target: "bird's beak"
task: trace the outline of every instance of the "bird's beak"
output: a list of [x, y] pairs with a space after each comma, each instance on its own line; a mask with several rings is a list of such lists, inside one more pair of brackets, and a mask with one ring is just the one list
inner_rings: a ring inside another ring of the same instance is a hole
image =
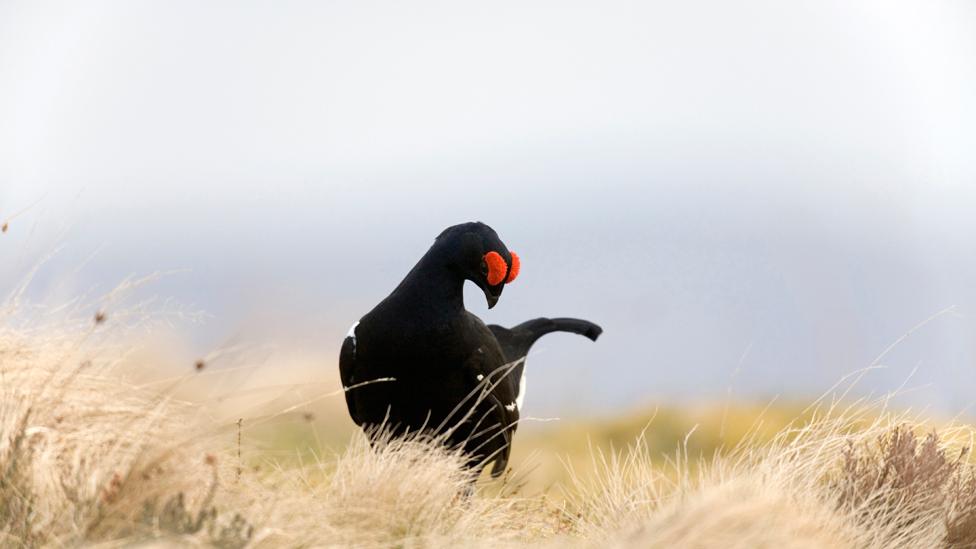
[[500, 284], [496, 286], [484, 286], [483, 289], [486, 299], [489, 310], [494, 307], [503, 291], [504, 284]]

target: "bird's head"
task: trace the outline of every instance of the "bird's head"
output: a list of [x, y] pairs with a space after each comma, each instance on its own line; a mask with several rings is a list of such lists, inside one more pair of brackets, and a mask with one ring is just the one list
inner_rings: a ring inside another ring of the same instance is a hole
[[520, 267], [519, 257], [508, 249], [491, 227], [480, 222], [470, 222], [446, 228], [437, 238], [435, 243], [449, 249], [450, 267], [462, 277], [475, 283], [484, 292], [489, 309], [496, 304], [506, 284], [512, 282], [517, 277]]

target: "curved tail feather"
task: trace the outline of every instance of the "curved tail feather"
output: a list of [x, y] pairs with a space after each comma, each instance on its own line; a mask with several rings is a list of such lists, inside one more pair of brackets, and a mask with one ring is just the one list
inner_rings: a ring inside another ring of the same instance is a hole
[[[487, 326], [495, 336], [500, 346], [507, 364], [507, 371], [502, 383], [508, 383], [516, 401], [509, 403], [496, 403], [513, 413], [517, 423], [525, 392], [524, 359], [531, 347], [540, 337], [553, 332], [567, 332], [582, 335], [594, 341], [600, 336], [603, 328], [586, 320], [571, 318], [537, 318], [522, 323], [511, 328], [506, 328], [496, 325]], [[492, 475], [496, 477], [504, 471], [508, 460], [510, 440], [507, 439], [505, 449], [494, 460]], [[512, 433], [517, 428], [516, 424], [511, 426]]]
[[555, 332], [568, 332], [584, 336], [595, 342], [602, 332], [602, 328], [596, 324], [585, 320], [573, 318], [547, 318], [543, 317], [524, 322], [509, 329], [494, 325], [487, 326], [493, 332], [502, 348], [506, 359], [510, 362], [525, 357], [533, 344], [544, 335]]
[[602, 328], [594, 323], [585, 320], [573, 318], [558, 318], [548, 319], [542, 318], [519, 325], [517, 328], [539, 320], [546, 321], [550, 321], [542, 326], [535, 328], [538, 332], [537, 338], [548, 333], [559, 331], [569, 332], [584, 336], [595, 342], [602, 332]]

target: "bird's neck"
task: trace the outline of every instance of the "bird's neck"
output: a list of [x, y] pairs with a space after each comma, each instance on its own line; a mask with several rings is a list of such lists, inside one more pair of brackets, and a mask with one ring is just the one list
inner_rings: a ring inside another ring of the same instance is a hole
[[432, 249], [421, 259], [407, 275], [393, 293], [412, 302], [415, 307], [428, 309], [438, 312], [458, 312], [464, 309], [463, 296], [463, 288], [464, 280], [444, 259], [436, 250]]

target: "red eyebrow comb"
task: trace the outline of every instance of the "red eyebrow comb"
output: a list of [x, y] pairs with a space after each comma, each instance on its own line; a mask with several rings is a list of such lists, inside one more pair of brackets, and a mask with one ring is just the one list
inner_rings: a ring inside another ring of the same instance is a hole
[[520, 267], [520, 259], [516, 253], [510, 252], [512, 259], [512, 263], [510, 268], [506, 263], [500, 254], [494, 251], [490, 251], [485, 254], [484, 259], [488, 267], [487, 279], [490, 285], [494, 286], [499, 284], [504, 280], [505, 283], [509, 283], [515, 280], [519, 273]]
[[483, 256], [488, 268], [487, 280], [490, 285], [494, 286], [499, 284], [505, 279], [508, 266], [500, 254], [494, 251], [489, 251]]
[[512, 263], [507, 277], [505, 281], [507, 283], [514, 281], [518, 275], [520, 270], [520, 259], [518, 255], [514, 252], [510, 252], [512, 259]]

